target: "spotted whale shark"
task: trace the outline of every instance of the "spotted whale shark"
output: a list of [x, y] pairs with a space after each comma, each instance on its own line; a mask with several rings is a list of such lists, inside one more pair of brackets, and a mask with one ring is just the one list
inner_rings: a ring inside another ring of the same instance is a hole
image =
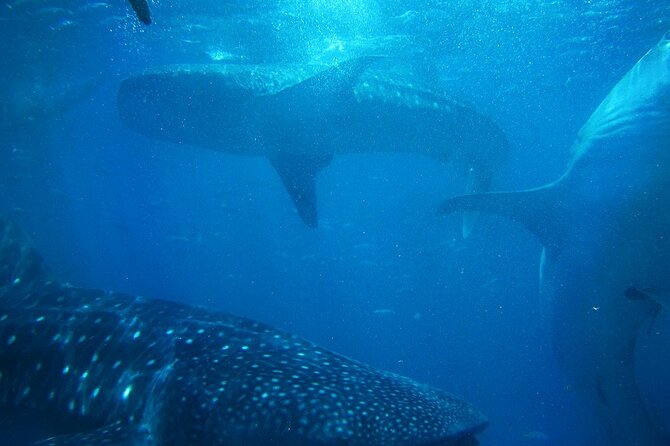
[[541, 275], [541, 297], [546, 306], [555, 350], [573, 387], [580, 389], [602, 419], [612, 444], [620, 445], [657, 446], [670, 444], [657, 427], [658, 416], [650, 412], [640, 395], [635, 374], [635, 345], [639, 330], [659, 309], [670, 289], [670, 34], [669, 32], [619, 81], [582, 127], [573, 148], [573, 155], [566, 172], [555, 182], [533, 190], [470, 195], [450, 199], [441, 206], [441, 212], [469, 210], [486, 211], [507, 216], [524, 224], [539, 237], [544, 246]]
[[330, 163], [334, 154], [381, 152], [420, 153], [442, 161], [454, 162], [466, 181], [470, 192], [490, 190], [491, 177], [508, 152], [508, 142], [502, 131], [492, 120], [458, 101], [443, 94], [426, 90], [390, 77], [386, 72], [373, 69], [378, 57], [366, 56], [345, 61], [334, 66], [315, 64], [248, 65], [240, 64], [178, 65], [157, 68], [125, 79], [118, 89], [118, 109], [121, 120], [130, 128], [146, 136], [179, 144], [187, 144], [238, 155], [263, 156], [270, 160], [290, 195], [301, 218], [308, 226], [316, 227], [318, 223], [315, 181], [317, 174]]
[[257, 322], [210, 309], [104, 291], [77, 288], [57, 282], [16, 224], [0, 217], [0, 412], [5, 428], [12, 416], [28, 419], [35, 425], [31, 430], [46, 438], [30, 438], [26, 442], [43, 446], [156, 445], [207, 445], [246, 446], [260, 445], [309, 446], [343, 445], [359, 446], [472, 446], [479, 443], [474, 436], [486, 427], [488, 420], [469, 403], [447, 393], [338, 355], [291, 334]]

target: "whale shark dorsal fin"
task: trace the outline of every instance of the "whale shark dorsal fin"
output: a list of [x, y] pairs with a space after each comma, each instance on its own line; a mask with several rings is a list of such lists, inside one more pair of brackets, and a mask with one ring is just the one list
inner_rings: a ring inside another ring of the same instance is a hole
[[438, 210], [438, 214], [447, 214], [461, 211], [467, 213], [479, 212], [496, 214], [507, 217], [524, 225], [537, 236], [550, 253], [560, 249], [564, 233], [563, 220], [560, 210], [559, 185], [549, 185], [544, 187], [530, 190], [510, 192], [498, 192], [464, 195], [451, 198], [442, 203]]
[[344, 61], [331, 66], [320, 72], [298, 83], [287, 87], [275, 95], [278, 100], [289, 104], [296, 101], [299, 107], [309, 103], [311, 107], [329, 107], [340, 98], [351, 98], [350, 92], [362, 72], [370, 66], [375, 60], [379, 60], [383, 56], [363, 56]]
[[331, 162], [333, 155], [331, 154], [314, 155], [281, 153], [268, 158], [279, 175], [293, 202], [299, 215], [307, 226], [314, 228], [318, 227], [318, 220], [316, 190], [315, 180], [318, 172], [327, 166]]

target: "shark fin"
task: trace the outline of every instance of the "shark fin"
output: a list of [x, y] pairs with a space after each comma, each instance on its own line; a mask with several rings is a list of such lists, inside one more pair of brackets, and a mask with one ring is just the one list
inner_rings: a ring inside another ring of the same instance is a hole
[[315, 180], [318, 172], [327, 166], [332, 160], [332, 154], [318, 155], [292, 154], [283, 153], [268, 158], [277, 172], [295, 205], [297, 211], [304, 223], [308, 226], [314, 228], [318, 227], [317, 201]]
[[150, 11], [147, 0], [129, 0], [132, 8], [140, 21], [146, 25], [148, 25], [152, 23]]
[[373, 61], [378, 60], [382, 56], [363, 56], [350, 59], [334, 65], [299, 83], [288, 87], [276, 94], [276, 100], [289, 105], [292, 109], [295, 102], [295, 109], [303, 108], [305, 104], [311, 104], [311, 107], [319, 107], [332, 110], [335, 105], [340, 98], [351, 98], [351, 91], [362, 72], [369, 67]]
[[523, 191], [511, 192], [496, 192], [458, 196], [444, 201], [438, 209], [438, 214], [446, 214], [461, 211], [468, 213], [477, 212], [483, 212], [501, 215], [523, 224], [538, 237], [545, 247], [549, 248], [549, 252], [559, 249], [562, 243], [563, 228], [558, 207], [559, 202], [557, 189], [557, 185], [550, 185], [541, 188]]
[[118, 446], [138, 446], [150, 444], [149, 439], [149, 432], [144, 433], [146, 438], [142, 439], [141, 434], [135, 427], [130, 427], [121, 422], [117, 422], [90, 432], [55, 436], [32, 444], [32, 446], [97, 446], [101, 445]]
[[[0, 296], [4, 295], [2, 289], [6, 287], [12, 287], [41, 286], [52, 279], [51, 273], [42, 258], [32, 246], [27, 236], [10, 218], [0, 217]], [[20, 289], [25, 292], [25, 287]]]

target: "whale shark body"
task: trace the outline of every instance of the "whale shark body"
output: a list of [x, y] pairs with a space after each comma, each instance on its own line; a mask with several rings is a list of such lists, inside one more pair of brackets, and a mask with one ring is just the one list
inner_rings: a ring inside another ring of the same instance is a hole
[[488, 425], [486, 419], [469, 404], [449, 394], [387, 372], [383, 372], [328, 351], [298, 337], [254, 321], [211, 310], [170, 302], [101, 291], [76, 288], [56, 282], [16, 225], [0, 217], [0, 412], [3, 427], [14, 418], [28, 419], [37, 438], [26, 439], [26, 443], [57, 446], [223, 445], [228, 446], [278, 445], [291, 446], [343, 445], [470, 446], [478, 444], [474, 436]]
[[488, 211], [508, 216], [523, 223], [540, 238], [544, 246], [541, 276], [541, 295], [547, 304], [554, 346], [572, 384], [582, 390], [604, 422], [612, 444], [620, 445], [657, 446], [670, 444], [662, 435], [640, 396], [634, 372], [634, 353], [637, 334], [647, 318], [659, 311], [659, 301], [670, 292], [670, 32], [642, 58], [613, 89], [580, 130], [567, 171], [556, 181], [544, 187], [528, 191], [471, 195], [448, 200], [441, 207], [442, 212], [466, 210]]
[[508, 153], [508, 143], [503, 133], [491, 120], [453, 99], [397, 81], [370, 66], [377, 57], [361, 57], [329, 67], [315, 64], [253, 65], [181, 65], [164, 67], [128, 78], [121, 83], [118, 93], [119, 114], [123, 122], [141, 134], [179, 144], [187, 144], [239, 155], [266, 156], [274, 166], [294, 202], [300, 216], [307, 225], [314, 227], [318, 224], [315, 183], [317, 173], [329, 164], [334, 154], [377, 152], [403, 152], [420, 153], [442, 160], [454, 161], [468, 180], [470, 192], [488, 190], [495, 170]]

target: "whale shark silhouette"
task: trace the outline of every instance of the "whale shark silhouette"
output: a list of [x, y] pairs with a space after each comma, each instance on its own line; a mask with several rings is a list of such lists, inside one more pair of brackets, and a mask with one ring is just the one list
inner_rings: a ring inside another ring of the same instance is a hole
[[99, 78], [91, 78], [77, 81], [63, 82], [54, 85], [44, 84], [42, 79], [34, 78], [31, 82], [5, 86], [4, 90], [0, 94], [0, 134], [9, 134], [21, 128], [42, 124], [47, 121], [55, 119], [66, 113], [91, 97], [103, 81]]
[[466, 210], [491, 212], [507, 216], [524, 224], [539, 237], [544, 246], [541, 275], [541, 296], [547, 304], [554, 346], [572, 384], [582, 390], [605, 424], [612, 444], [621, 445], [657, 446], [670, 444], [662, 435], [639, 394], [634, 367], [636, 337], [644, 321], [659, 310], [659, 301], [670, 292], [670, 32], [620, 80], [580, 130], [567, 171], [555, 182], [533, 190], [461, 196], [446, 201], [440, 208], [441, 213]]
[[385, 152], [421, 153], [442, 161], [453, 161], [468, 182], [468, 192], [489, 191], [493, 174], [508, 153], [508, 143], [504, 134], [493, 121], [453, 99], [391, 78], [382, 71], [372, 69], [371, 64], [380, 57], [367, 56], [348, 60], [333, 66], [314, 64], [248, 65], [237, 64], [179, 65], [160, 68], [130, 77], [121, 83], [118, 93], [119, 116], [127, 126], [143, 135], [179, 144], [187, 144], [238, 155], [264, 156], [270, 160], [288, 191], [302, 220], [310, 227], [318, 226], [315, 180], [317, 173], [329, 164], [334, 154]]
[[56, 446], [223, 445], [227, 446], [280, 445], [324, 446], [329, 445], [477, 446], [475, 435], [486, 427], [488, 420], [469, 404], [449, 394], [335, 354], [298, 337], [257, 322], [209, 309], [103, 291], [77, 288], [57, 282], [17, 226], [8, 219], [0, 218], [0, 417], [4, 426], [14, 418], [31, 421], [37, 437], [26, 440], [32, 444]]

